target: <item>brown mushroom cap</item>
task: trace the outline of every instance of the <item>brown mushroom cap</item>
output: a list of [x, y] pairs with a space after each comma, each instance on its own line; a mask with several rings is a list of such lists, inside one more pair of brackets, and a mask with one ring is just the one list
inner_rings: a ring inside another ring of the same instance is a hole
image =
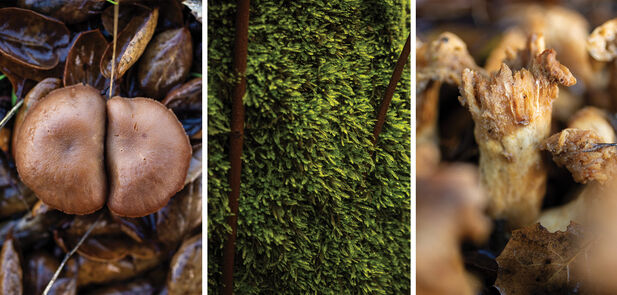
[[49, 77], [41, 81], [37, 84], [28, 92], [24, 98], [24, 103], [15, 117], [11, 147], [11, 153], [14, 159], [15, 157], [15, 149], [17, 137], [17, 134], [19, 134], [20, 127], [29, 111], [31, 109], [50, 92], [60, 87], [62, 83], [61, 79]]
[[107, 196], [107, 183], [103, 164], [105, 127], [105, 102], [96, 89], [85, 85], [76, 85], [52, 91], [31, 109], [21, 125], [15, 148], [15, 158], [18, 172], [24, 183], [33, 190], [42, 201], [52, 207], [69, 214], [89, 214], [103, 207]]
[[138, 98], [128, 99], [120, 97], [115, 97], [107, 102], [108, 123], [106, 145], [106, 159], [110, 181], [110, 194], [108, 202], [108, 207], [113, 214], [121, 216], [138, 217], [153, 213], [165, 206], [173, 195], [182, 189], [188, 170], [192, 151], [189, 140], [181, 124], [176, 117], [173, 112], [157, 101], [145, 98]]

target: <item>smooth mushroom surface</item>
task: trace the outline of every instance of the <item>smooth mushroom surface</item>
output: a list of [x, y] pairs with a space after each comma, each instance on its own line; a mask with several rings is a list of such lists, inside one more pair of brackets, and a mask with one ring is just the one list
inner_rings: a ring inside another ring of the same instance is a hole
[[110, 193], [108, 207], [112, 213], [120, 216], [133, 217], [143, 216], [155, 212], [164, 206], [174, 194], [182, 189], [189, 166], [192, 151], [189, 139], [180, 123], [173, 112], [157, 101], [145, 98], [136, 98], [130, 99], [119, 97], [115, 97], [107, 102], [108, 123], [106, 145], [106, 159], [109, 176]]
[[15, 147], [15, 159], [18, 172], [24, 183], [45, 203], [52, 207], [69, 214], [89, 214], [103, 207], [107, 196], [107, 184], [103, 160], [106, 116], [105, 103], [98, 90], [86, 85], [75, 85], [52, 91], [29, 111], [20, 128]]
[[29, 110], [34, 107], [34, 105], [44, 98], [52, 91], [61, 87], [62, 81], [57, 78], [46, 78], [35, 85], [25, 96], [23, 105], [20, 109], [15, 118], [11, 147], [13, 147], [11, 151], [13, 157], [15, 158], [15, 149], [17, 137], [19, 133], [20, 128]]

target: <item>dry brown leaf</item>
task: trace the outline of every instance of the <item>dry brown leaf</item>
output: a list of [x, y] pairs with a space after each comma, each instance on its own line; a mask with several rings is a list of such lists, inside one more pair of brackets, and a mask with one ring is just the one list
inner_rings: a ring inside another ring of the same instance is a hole
[[[118, 35], [117, 41], [115, 75], [115, 79], [121, 78], [139, 59], [144, 52], [154, 33], [157, 24], [158, 14], [158, 8], [154, 8], [153, 10], [140, 13], [134, 16], [125, 27]], [[110, 42], [107, 47], [102, 57], [100, 66], [102, 74], [107, 78], [111, 78], [111, 73], [112, 65], [111, 61], [112, 57], [113, 42]]]
[[499, 266], [498, 275], [495, 285], [502, 294], [576, 294], [581, 287], [582, 279], [575, 270], [584, 262], [585, 254], [588, 244], [584, 242], [583, 232], [580, 226], [573, 223], [568, 226], [567, 231], [551, 233], [539, 224], [535, 224], [512, 232], [512, 237], [497, 260]]

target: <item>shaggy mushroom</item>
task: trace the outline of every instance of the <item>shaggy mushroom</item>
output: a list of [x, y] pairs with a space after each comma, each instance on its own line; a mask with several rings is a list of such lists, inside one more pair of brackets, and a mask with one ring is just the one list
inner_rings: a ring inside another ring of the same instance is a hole
[[182, 126], [173, 113], [157, 101], [145, 98], [138, 98], [130, 99], [119, 97], [115, 97], [107, 102], [108, 122], [108, 133], [106, 143], [107, 152], [106, 157], [109, 175], [110, 191], [108, 206], [112, 213], [120, 216], [135, 217], [143, 216], [155, 212], [166, 205], [169, 200], [174, 194], [182, 189], [189, 165], [191, 156], [191, 146]]
[[83, 85], [76, 85], [52, 91], [31, 109], [21, 125], [15, 145], [15, 157], [17, 169], [22, 180], [45, 203], [66, 213], [73, 214], [88, 214], [100, 209], [105, 203], [107, 192], [107, 185], [103, 163], [105, 130], [105, 102], [96, 89]]
[[502, 64], [501, 69], [487, 77], [484, 73], [467, 69], [463, 71], [460, 102], [469, 110], [475, 123], [474, 134], [479, 147], [481, 180], [489, 196], [488, 213], [494, 218], [502, 218], [508, 221], [511, 229], [522, 227], [535, 221], [539, 214], [545, 192], [546, 172], [538, 145], [549, 135], [553, 100], [558, 96], [559, 84], [569, 86], [575, 84], [576, 80], [567, 68], [557, 61], [555, 50], [545, 50], [543, 38], [539, 35], [530, 37], [527, 50], [520, 52], [518, 58], [509, 61], [510, 65]]

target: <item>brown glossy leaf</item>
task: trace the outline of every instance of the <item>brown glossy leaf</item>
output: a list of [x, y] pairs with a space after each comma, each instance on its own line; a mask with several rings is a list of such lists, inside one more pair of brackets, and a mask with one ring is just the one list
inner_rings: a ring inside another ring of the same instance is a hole
[[158, 288], [154, 286], [151, 282], [143, 279], [139, 279], [129, 283], [116, 284], [111, 286], [101, 288], [91, 292], [87, 293], [87, 295], [145, 295], [160, 294], [156, 292]]
[[92, 284], [100, 284], [109, 282], [129, 279], [155, 267], [160, 263], [163, 256], [159, 252], [159, 255], [153, 258], [145, 259], [127, 257], [121, 260], [112, 262], [99, 262], [87, 259], [81, 256], [77, 256], [78, 266], [79, 264], [78, 282], [78, 286], [82, 286]]
[[34, 12], [30, 10], [18, 8], [2, 8], [0, 11], [0, 18], [2, 21], [0, 24], [0, 53], [15, 62], [29, 66], [36, 69], [49, 70], [57, 66], [61, 59], [61, 55], [69, 45], [70, 39], [70, 32], [64, 24], [56, 20]]
[[[24, 80], [28, 79], [36, 81], [40, 81], [50, 77], [61, 77], [64, 65], [63, 64], [59, 64], [54, 68], [50, 70], [39, 70], [13, 61], [0, 53], [0, 71], [8, 76], [13, 88], [18, 94], [19, 90], [24, 88]], [[21, 98], [29, 89], [28, 89], [17, 95]]]
[[[65, 215], [56, 210], [42, 211], [37, 212], [32, 211], [20, 218], [7, 221], [0, 223], [0, 243], [3, 243], [6, 236], [9, 232], [12, 232], [13, 236], [19, 243], [23, 247], [42, 241], [50, 237], [50, 229], [59, 224], [68, 215]], [[48, 206], [38, 206], [36, 204], [34, 208], [46, 207]]]
[[202, 78], [195, 78], [170, 91], [162, 102], [164, 104], [174, 112], [182, 124], [186, 132], [190, 137], [201, 131], [202, 123]]
[[179, 28], [184, 25], [183, 12], [183, 7], [179, 0], [170, 0], [166, 1], [160, 1], [160, 13], [158, 23], [157, 31], [162, 31]]
[[11, 237], [5, 241], [0, 254], [0, 294], [23, 294], [22, 275], [22, 270], [20, 262], [19, 255], [16, 250], [13, 239]]
[[24, 275], [24, 288], [25, 294], [41, 294], [52, 277], [56, 269], [59, 265], [59, 261], [53, 256], [46, 252], [38, 251], [31, 255], [26, 257], [26, 261]]
[[[21, 125], [27, 114], [30, 109], [39, 101], [43, 98], [50, 92], [55, 89], [61, 87], [61, 80], [57, 78], [47, 78], [36, 84], [34, 88], [29, 91], [24, 98], [24, 103], [15, 117], [15, 120], [13, 130], [13, 134], [11, 146], [14, 147], [16, 144], [17, 134], [19, 134]], [[15, 156], [15, 152], [16, 151], [12, 150], [13, 159]]]
[[199, 234], [195, 236], [183, 242], [183, 243], [172, 259], [170, 266], [170, 273], [167, 282], [167, 290], [169, 295], [182, 294], [201, 294], [202, 290], [202, 235]]
[[495, 285], [502, 294], [574, 294], [580, 290], [582, 279], [575, 270], [585, 263], [585, 251], [587, 246], [581, 227], [573, 223], [568, 226], [566, 231], [549, 232], [539, 224], [532, 225], [512, 232], [512, 237], [497, 260], [499, 267], [498, 275]]
[[191, 35], [188, 29], [184, 28], [174, 29], [162, 32], [157, 35], [148, 46], [138, 66], [138, 72], [139, 86], [146, 96], [157, 99], [162, 99], [172, 87], [185, 80], [189, 73], [192, 62], [192, 44]]
[[[121, 32], [131, 20], [133, 16], [141, 12], [143, 12], [148, 9], [139, 5], [121, 5], [119, 9], [118, 18], [118, 32]], [[110, 6], [104, 10], [101, 16], [101, 20], [104, 28], [108, 33], [113, 34], [114, 10], [114, 6]]]
[[91, 233], [93, 235], [112, 235], [121, 234], [122, 232], [119, 224], [115, 222], [113, 218], [109, 214], [105, 214], [97, 221], [98, 214], [94, 214], [74, 216], [70, 223], [68, 227], [63, 233], [69, 236], [80, 237], [85, 234], [90, 227], [94, 222], [97, 222], [93, 229]]
[[[117, 261], [126, 257], [129, 253], [131, 245], [129, 240], [128, 244], [125, 237], [118, 236], [97, 236], [95, 237], [88, 237], [77, 250], [80, 255], [90, 260], [102, 262], [108, 262]], [[61, 237], [60, 234], [55, 234], [55, 240], [60, 248], [67, 252], [74, 248], [80, 238], [81, 237], [74, 237], [70, 236], [66, 237]]]
[[0, 152], [0, 217], [5, 217], [26, 211], [35, 203], [37, 199], [33, 192], [20, 181], [15, 170], [10, 167], [6, 154]]
[[188, 185], [181, 191], [172, 198], [168, 205], [154, 214], [156, 222], [156, 230], [157, 240], [170, 248], [174, 248], [178, 244], [196, 227], [201, 224], [202, 210], [202, 197], [201, 192], [202, 182], [202, 178], [198, 177], [194, 182]]
[[[157, 24], [158, 12], [158, 7], [148, 12], [141, 12], [133, 17], [125, 27], [118, 35], [117, 40], [115, 74], [115, 79], [121, 78], [131, 66], [137, 62], [145, 50], [153, 35]], [[103, 55], [100, 66], [102, 74], [107, 78], [110, 78], [111, 74], [112, 62], [111, 64], [113, 42], [110, 42], [107, 47]]]
[[64, 86], [68, 86], [80, 83], [87, 84], [102, 91], [109, 82], [102, 75], [100, 69], [100, 61], [108, 42], [98, 29], [80, 33], [69, 52], [65, 65], [63, 82]]
[[[60, 263], [58, 259], [47, 252], [38, 251], [26, 258], [26, 262], [24, 274], [24, 294], [41, 294], [49, 282]], [[76, 279], [72, 277], [63, 277], [61, 276], [52, 286], [49, 294], [56, 294], [60, 295], [69, 294], [76, 294], [77, 288]]]
[[101, 13], [103, 7], [106, 1], [104, 0], [65, 0], [61, 1], [55, 0], [48, 0], [44, 1], [38, 0], [18, 0], [18, 6], [20, 7], [29, 9], [58, 19], [68, 24], [73, 24], [82, 22], [86, 20], [91, 16]]

